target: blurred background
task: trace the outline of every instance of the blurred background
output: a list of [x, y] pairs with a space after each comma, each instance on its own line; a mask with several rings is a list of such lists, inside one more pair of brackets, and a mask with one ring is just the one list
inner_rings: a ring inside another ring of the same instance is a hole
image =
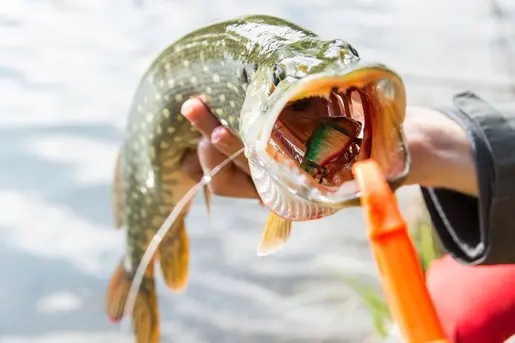
[[[286, 1], [215, 0], [179, 1], [169, 0], [19, 0], [1, 3], [0, 10], [0, 343], [29, 342], [131, 342], [120, 334], [119, 326], [110, 325], [103, 311], [106, 285], [122, 253], [124, 234], [114, 229], [111, 202], [111, 185], [114, 159], [121, 140], [131, 98], [143, 72], [159, 52], [178, 37], [200, 26], [246, 14], [258, 13], [276, 15], [296, 22], [328, 38], [339, 38], [350, 41], [365, 59], [377, 60], [397, 70], [406, 82], [409, 104], [431, 106], [449, 103], [454, 92], [471, 89], [488, 100], [513, 100], [515, 89], [515, 4], [507, 0], [404, 0], [306, 0]], [[163, 342], [199, 343], [250, 342], [362, 342], [373, 333], [373, 319], [355, 292], [341, 280], [350, 275], [373, 287], [377, 287], [375, 266], [369, 253], [359, 209], [345, 211], [324, 220], [296, 225], [291, 241], [280, 254], [258, 259], [256, 249], [267, 213], [253, 202], [214, 198], [211, 218], [207, 214], [199, 197], [187, 220], [191, 243], [191, 276], [187, 292], [174, 296], [159, 281]], [[419, 212], [417, 188], [401, 189], [400, 203], [408, 218]]]

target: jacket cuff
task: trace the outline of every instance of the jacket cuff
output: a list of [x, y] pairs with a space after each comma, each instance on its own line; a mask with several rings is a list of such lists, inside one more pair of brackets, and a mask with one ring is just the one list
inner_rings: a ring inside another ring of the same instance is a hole
[[454, 107], [438, 109], [456, 122], [465, 130], [471, 142], [476, 168], [479, 194], [477, 198], [445, 189], [422, 187], [422, 193], [435, 228], [445, 249], [456, 259], [465, 264], [492, 264], [515, 263], [515, 182], [515, 116], [505, 116], [471, 92], [465, 92], [456, 95], [453, 100]]

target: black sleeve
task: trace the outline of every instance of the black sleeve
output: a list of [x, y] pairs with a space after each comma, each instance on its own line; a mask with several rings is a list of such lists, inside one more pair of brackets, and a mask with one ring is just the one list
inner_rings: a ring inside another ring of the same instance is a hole
[[478, 198], [445, 189], [422, 187], [422, 193], [437, 233], [444, 247], [455, 259], [467, 264], [515, 264], [515, 111], [506, 111], [502, 113], [472, 93], [466, 92], [455, 96], [453, 100], [454, 107], [439, 109], [465, 129], [472, 144], [476, 165], [479, 194]]

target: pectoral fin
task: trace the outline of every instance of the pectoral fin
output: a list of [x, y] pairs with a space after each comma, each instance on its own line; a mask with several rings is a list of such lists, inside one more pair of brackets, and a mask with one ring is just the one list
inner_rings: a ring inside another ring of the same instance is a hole
[[264, 256], [272, 254], [280, 250], [289, 238], [291, 233], [291, 226], [292, 222], [279, 216], [273, 212], [271, 212], [267, 220], [261, 240], [257, 251], [258, 256]]

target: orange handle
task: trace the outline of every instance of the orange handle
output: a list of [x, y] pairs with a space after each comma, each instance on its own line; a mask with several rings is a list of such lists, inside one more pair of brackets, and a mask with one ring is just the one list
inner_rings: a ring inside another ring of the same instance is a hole
[[375, 260], [378, 267], [381, 280], [392, 315], [399, 328], [405, 342], [414, 343], [447, 342], [436, 312], [425, 285], [424, 276], [418, 260], [418, 256], [409, 236], [406, 224], [401, 215], [395, 198], [378, 164], [371, 159], [354, 164], [353, 173], [361, 191], [361, 205], [364, 210], [367, 224], [367, 232]]

